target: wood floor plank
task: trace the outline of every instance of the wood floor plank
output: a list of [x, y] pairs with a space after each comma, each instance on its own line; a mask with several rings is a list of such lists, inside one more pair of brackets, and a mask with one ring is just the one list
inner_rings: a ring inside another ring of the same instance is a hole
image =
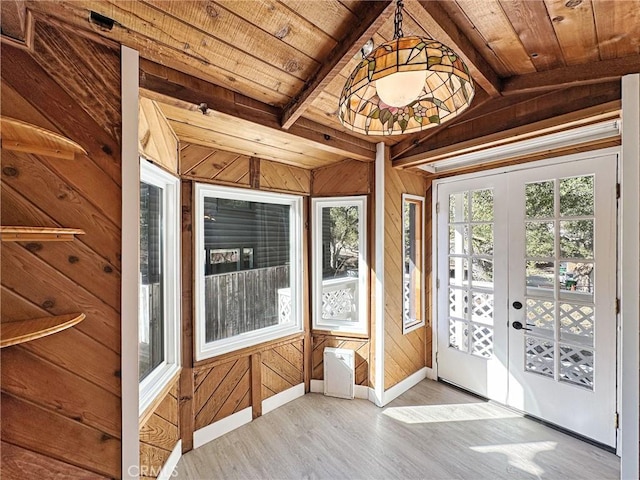
[[598, 480], [619, 478], [619, 457], [533, 421], [496, 404], [487, 402], [437, 382], [425, 380], [382, 409], [365, 400], [344, 400], [316, 394], [308, 394], [236, 430], [184, 455], [178, 464], [176, 478], [182, 480], [209, 478], [241, 479], [250, 478], [276, 478], [280, 479], [387, 478], [470, 479], [503, 480], [540, 478]]

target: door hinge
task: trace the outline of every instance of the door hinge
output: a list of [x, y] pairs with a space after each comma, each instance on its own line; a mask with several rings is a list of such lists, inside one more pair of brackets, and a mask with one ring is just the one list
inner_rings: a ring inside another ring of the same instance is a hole
[[616, 185], [616, 198], [619, 199], [620, 199], [621, 195], [621, 185], [622, 184], [618, 183]]
[[436, 280], [436, 288], [439, 289], [440, 287], [440, 282], [439, 278], [437, 279]]
[[618, 314], [620, 313], [620, 300], [621, 299], [617, 298], [615, 300], [615, 313]]
[[614, 417], [614, 424], [616, 429], [619, 428], [619, 413], [617, 412], [615, 412]]
[[436, 205], [436, 213], [439, 214], [440, 212], [440, 202], [437, 202]]

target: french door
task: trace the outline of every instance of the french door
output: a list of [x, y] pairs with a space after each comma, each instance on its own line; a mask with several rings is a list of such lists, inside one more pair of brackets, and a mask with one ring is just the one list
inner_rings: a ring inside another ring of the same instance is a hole
[[478, 178], [444, 181], [437, 186], [438, 304], [438, 376], [469, 390], [608, 445], [615, 446], [616, 376], [616, 154], [501, 173]]

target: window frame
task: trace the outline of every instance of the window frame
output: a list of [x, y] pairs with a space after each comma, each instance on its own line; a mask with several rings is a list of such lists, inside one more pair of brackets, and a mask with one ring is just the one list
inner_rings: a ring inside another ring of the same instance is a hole
[[[426, 250], [425, 241], [425, 197], [406, 193], [403, 193], [401, 206], [402, 250], [401, 254], [402, 276], [401, 280], [402, 288], [401, 292], [402, 304], [402, 323], [403, 335], [415, 330], [425, 325], [426, 321], [425, 286], [425, 254]], [[421, 205], [420, 220], [420, 236], [421, 240], [420, 251], [420, 308], [421, 318], [407, 323], [405, 317], [404, 274], [406, 235], [404, 226], [405, 216], [405, 203], [418, 203]]]
[[[194, 338], [194, 350], [195, 360], [199, 361], [297, 333], [303, 332], [302, 306], [303, 280], [303, 205], [302, 196], [199, 183], [195, 183], [194, 192], [194, 270], [195, 282], [194, 301], [195, 305]], [[229, 338], [206, 342], [206, 332], [204, 284], [205, 273], [204, 216], [204, 198], [216, 198], [285, 205], [289, 205], [289, 232], [290, 284], [292, 305], [290, 314], [293, 321], [239, 334]]]
[[[180, 308], [181, 289], [180, 284], [181, 273], [180, 254], [180, 179], [141, 157], [140, 162], [140, 181], [161, 188], [163, 192], [162, 196], [163, 216], [164, 227], [163, 232], [163, 282], [164, 360], [141, 381], [139, 379], [139, 415], [143, 413], [171, 381], [180, 369], [180, 327], [181, 323]], [[138, 250], [138, 264], [140, 261], [140, 244]], [[141, 285], [139, 277], [138, 284], [138, 293]]]
[[[317, 330], [368, 335], [369, 328], [368, 315], [368, 285], [369, 267], [367, 253], [367, 195], [359, 196], [327, 197], [312, 198], [311, 202], [312, 220], [312, 303], [312, 329]], [[322, 209], [328, 207], [341, 207], [344, 206], [358, 206], [359, 219], [358, 224], [359, 241], [358, 286], [359, 290], [358, 307], [358, 323], [355, 325], [351, 323], [339, 321], [322, 321], [322, 303], [316, 300], [322, 298]]]

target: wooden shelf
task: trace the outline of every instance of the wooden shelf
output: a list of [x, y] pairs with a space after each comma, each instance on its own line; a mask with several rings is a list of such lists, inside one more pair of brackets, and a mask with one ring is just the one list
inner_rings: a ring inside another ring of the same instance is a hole
[[0, 348], [11, 346], [40, 338], [59, 332], [77, 324], [85, 318], [85, 313], [70, 314], [17, 321], [3, 322], [0, 327]]
[[0, 237], [2, 241], [64, 241], [70, 241], [74, 240], [74, 236], [86, 233], [80, 229], [66, 228], [44, 227], [3, 226], [0, 228]]
[[59, 134], [25, 122], [8, 117], [0, 117], [1, 145], [3, 149], [30, 153], [64, 159], [73, 159], [77, 153], [84, 154], [88, 153], [81, 146], [69, 139]]

